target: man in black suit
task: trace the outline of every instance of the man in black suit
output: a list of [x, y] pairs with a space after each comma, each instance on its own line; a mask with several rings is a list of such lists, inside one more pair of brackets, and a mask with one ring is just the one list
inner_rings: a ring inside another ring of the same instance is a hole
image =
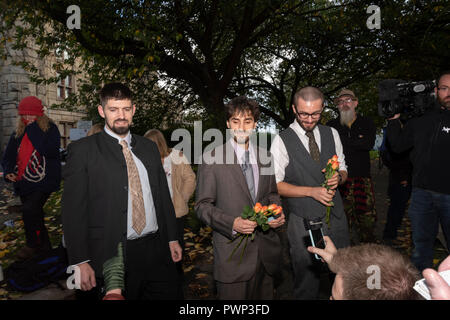
[[100, 93], [101, 104], [98, 108], [99, 115], [105, 119], [105, 126], [103, 131], [70, 144], [64, 174], [64, 191], [62, 201], [62, 219], [65, 238], [70, 264], [79, 266], [81, 290], [88, 291], [97, 286], [95, 297], [100, 297], [105, 293], [98, 290], [103, 287], [103, 265], [105, 261], [117, 255], [119, 243], [123, 246], [125, 269], [125, 286], [122, 290], [126, 299], [177, 299], [174, 262], [181, 261], [181, 248], [177, 240], [176, 218], [167, 183], [156, 144], [148, 139], [130, 133], [130, 127], [136, 108], [132, 101], [131, 91], [124, 85], [116, 82], [104, 86]]

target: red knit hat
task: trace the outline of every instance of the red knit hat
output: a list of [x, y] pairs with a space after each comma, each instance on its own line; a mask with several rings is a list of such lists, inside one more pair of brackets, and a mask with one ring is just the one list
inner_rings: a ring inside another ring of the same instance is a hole
[[33, 96], [30, 96], [23, 98], [20, 102], [18, 106], [18, 111], [19, 115], [31, 115], [42, 116], [43, 114], [43, 108], [42, 101], [37, 98], [37, 97]]

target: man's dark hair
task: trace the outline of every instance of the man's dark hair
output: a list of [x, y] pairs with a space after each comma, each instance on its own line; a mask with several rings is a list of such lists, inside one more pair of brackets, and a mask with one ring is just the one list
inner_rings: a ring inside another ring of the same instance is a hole
[[436, 80], [436, 87], [438, 87], [440, 79], [445, 75], [450, 75], [450, 70], [445, 70], [441, 72], [440, 72]]
[[296, 92], [293, 98], [292, 104], [297, 108], [297, 102], [299, 98], [303, 98], [301, 99], [308, 102], [313, 101], [319, 99], [323, 102], [324, 102], [325, 98], [321, 90], [315, 87], [308, 86], [301, 89]]
[[259, 105], [255, 100], [249, 99], [244, 96], [239, 96], [232, 99], [225, 107], [227, 115], [227, 120], [229, 120], [233, 115], [238, 114], [244, 113], [244, 114], [249, 112], [253, 117], [255, 122], [258, 121], [260, 113]]
[[105, 107], [108, 101], [108, 100], [112, 99], [117, 100], [133, 100], [132, 93], [130, 89], [128, 87], [121, 83], [111, 83], [107, 84], [101, 89], [100, 94], [100, 101], [102, 106]]
[[[356, 246], [339, 249], [330, 262], [329, 267], [331, 271], [342, 276], [343, 282], [343, 297], [347, 300], [414, 300], [419, 299], [419, 296], [413, 288], [416, 281], [420, 279], [420, 274], [407, 257], [390, 247], [377, 244], [370, 243]], [[368, 288], [368, 279], [373, 271], [368, 267], [378, 266], [380, 273], [380, 288]]]

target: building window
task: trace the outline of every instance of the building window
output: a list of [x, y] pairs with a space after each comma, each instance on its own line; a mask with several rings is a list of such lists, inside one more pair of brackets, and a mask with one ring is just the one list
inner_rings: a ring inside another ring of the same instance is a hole
[[71, 74], [63, 79], [62, 79], [58, 82], [57, 93], [57, 98], [60, 99], [66, 99], [72, 92], [72, 86], [73, 80]]
[[62, 122], [59, 122], [59, 126], [61, 138], [61, 147], [65, 149], [66, 149], [70, 139], [70, 129], [75, 127], [75, 122], [64, 121], [60, 121]]

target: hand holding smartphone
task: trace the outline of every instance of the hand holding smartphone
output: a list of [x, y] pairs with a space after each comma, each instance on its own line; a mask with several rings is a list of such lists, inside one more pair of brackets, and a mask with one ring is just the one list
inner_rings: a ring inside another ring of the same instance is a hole
[[[326, 245], [323, 237], [322, 224], [321, 220], [317, 221], [313, 221], [305, 219], [304, 220], [306, 230], [308, 230], [312, 245], [313, 246], [317, 248], [324, 249]], [[314, 255], [317, 260], [321, 260], [321, 257], [316, 254], [314, 254]]]

